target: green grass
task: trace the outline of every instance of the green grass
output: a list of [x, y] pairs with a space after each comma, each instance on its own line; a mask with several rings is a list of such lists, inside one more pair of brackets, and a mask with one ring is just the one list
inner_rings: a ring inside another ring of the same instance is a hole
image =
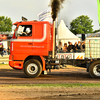
[[8, 64], [4, 64], [0, 63], [0, 65], [10, 65]]
[[47, 88], [54, 87], [52, 88], [59, 87], [63, 87], [68, 88], [72, 87], [70, 88], [78, 87], [76, 88], [81, 87], [100, 87], [100, 83], [77, 83], [73, 84], [18, 84], [8, 85], [4, 84], [0, 85], [0, 87], [9, 87], [7, 88], [12, 87], [14, 88], [15, 87], [23, 88], [21, 87], [39, 87], [37, 88], [41, 87], [39, 88], [43, 87]]

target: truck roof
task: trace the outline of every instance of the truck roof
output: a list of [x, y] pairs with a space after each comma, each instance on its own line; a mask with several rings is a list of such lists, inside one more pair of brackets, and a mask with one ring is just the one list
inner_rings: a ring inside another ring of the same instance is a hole
[[13, 25], [23, 24], [27, 24], [30, 23], [31, 24], [36, 23], [40, 23], [40, 24], [44, 23], [51, 24], [47, 21], [39, 21], [33, 20], [35, 21], [22, 21], [13, 23]]

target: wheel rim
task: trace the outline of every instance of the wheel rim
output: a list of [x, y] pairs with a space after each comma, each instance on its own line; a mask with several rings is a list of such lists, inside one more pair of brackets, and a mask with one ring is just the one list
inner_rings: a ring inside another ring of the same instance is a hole
[[38, 66], [36, 64], [32, 63], [28, 65], [27, 70], [29, 74], [36, 74], [38, 71]]
[[94, 66], [93, 71], [96, 76], [100, 76], [100, 64], [98, 64]]

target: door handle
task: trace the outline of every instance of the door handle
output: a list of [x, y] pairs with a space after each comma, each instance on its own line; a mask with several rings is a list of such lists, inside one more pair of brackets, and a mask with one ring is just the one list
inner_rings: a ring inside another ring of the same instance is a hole
[[28, 45], [33, 45], [33, 43], [28, 43]]

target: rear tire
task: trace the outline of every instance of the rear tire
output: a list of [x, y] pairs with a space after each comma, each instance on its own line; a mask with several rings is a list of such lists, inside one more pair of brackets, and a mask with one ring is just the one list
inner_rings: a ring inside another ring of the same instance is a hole
[[26, 61], [24, 65], [24, 73], [28, 76], [26, 77], [34, 78], [39, 76], [42, 72], [42, 66], [40, 62], [38, 60], [34, 59], [29, 59], [31, 60]]
[[89, 67], [89, 73], [92, 78], [100, 78], [100, 60], [96, 60], [98, 61], [95, 61], [92, 63], [91, 64]]

